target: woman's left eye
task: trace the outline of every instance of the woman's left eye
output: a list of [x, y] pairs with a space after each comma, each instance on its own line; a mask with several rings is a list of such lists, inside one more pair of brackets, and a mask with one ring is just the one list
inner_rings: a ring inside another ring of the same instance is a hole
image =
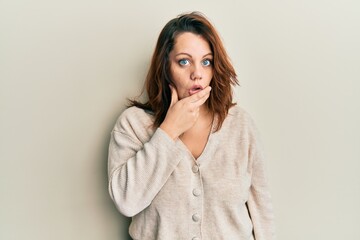
[[207, 59], [206, 59], [202, 61], [202, 65], [205, 66], [210, 66], [211, 64], [211, 60]]

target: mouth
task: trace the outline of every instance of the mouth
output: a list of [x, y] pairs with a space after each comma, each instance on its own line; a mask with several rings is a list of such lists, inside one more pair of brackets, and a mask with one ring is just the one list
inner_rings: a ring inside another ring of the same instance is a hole
[[195, 85], [190, 88], [192, 89], [189, 89], [189, 94], [191, 95], [195, 94], [200, 91], [204, 89], [203, 88], [201, 85]]

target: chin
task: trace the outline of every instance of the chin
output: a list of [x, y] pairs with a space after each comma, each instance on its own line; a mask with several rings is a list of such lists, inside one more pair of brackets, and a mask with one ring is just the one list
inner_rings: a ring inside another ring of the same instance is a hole
[[179, 97], [179, 100], [189, 97], [191, 95], [187, 95]]
[[183, 99], [190, 96], [188, 93], [183, 93], [180, 95], [179, 93], [178, 96], [179, 100]]

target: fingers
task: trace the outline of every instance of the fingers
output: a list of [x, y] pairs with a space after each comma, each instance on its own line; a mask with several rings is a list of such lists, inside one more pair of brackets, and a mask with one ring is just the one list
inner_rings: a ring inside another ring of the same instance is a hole
[[189, 101], [195, 104], [195, 106], [199, 106], [206, 102], [206, 101], [210, 95], [211, 87], [209, 86], [204, 89], [193, 95], [188, 98]]
[[177, 90], [171, 85], [169, 85], [171, 92], [171, 100], [170, 107], [173, 106], [177, 101], [178, 103], [178, 99]]

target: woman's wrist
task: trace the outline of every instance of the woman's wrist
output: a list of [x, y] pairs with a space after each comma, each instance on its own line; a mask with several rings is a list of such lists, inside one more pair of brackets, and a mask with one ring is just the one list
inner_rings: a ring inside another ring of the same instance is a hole
[[177, 134], [175, 130], [171, 127], [170, 127], [165, 123], [164, 122], [158, 127], [160, 128], [172, 139], [175, 141], [179, 136], [181, 134]]

